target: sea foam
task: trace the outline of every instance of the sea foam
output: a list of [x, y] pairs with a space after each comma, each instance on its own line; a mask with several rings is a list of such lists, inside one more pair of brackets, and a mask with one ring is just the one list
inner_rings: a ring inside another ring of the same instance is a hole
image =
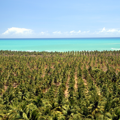
[[120, 48], [110, 48], [113, 50], [120, 50]]

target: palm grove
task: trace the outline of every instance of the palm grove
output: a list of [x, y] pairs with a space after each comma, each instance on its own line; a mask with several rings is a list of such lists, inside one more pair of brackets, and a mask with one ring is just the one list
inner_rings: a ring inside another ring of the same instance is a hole
[[120, 119], [120, 57], [120, 51], [104, 51], [100, 52], [98, 51], [90, 52], [86, 51], [76, 52], [73, 51], [69, 52], [22, 52], [4, 51], [0, 51], [0, 120], [14, 120], [18, 119], [31, 120], [94, 120], [116, 120]]

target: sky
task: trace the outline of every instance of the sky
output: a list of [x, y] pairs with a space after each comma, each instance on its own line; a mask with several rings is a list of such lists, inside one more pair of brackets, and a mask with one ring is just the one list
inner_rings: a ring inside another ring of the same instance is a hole
[[0, 38], [72, 38], [103, 37], [120, 37], [120, 0], [0, 0]]

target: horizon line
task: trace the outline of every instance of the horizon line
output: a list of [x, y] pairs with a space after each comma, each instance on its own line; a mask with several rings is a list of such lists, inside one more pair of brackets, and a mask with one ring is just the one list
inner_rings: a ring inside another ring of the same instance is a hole
[[64, 38], [66, 37], [56, 38], [31, 38], [27, 37], [29, 38], [0, 38], [1, 39], [88, 39], [101, 38], [120, 38], [120, 37], [73, 37], [69, 38], [69, 37]]

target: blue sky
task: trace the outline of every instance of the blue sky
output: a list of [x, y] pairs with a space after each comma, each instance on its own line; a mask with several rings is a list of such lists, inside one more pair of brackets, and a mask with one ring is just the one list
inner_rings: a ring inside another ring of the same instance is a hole
[[51, 38], [82, 37], [120, 37], [120, 0], [0, 0], [0, 38]]

